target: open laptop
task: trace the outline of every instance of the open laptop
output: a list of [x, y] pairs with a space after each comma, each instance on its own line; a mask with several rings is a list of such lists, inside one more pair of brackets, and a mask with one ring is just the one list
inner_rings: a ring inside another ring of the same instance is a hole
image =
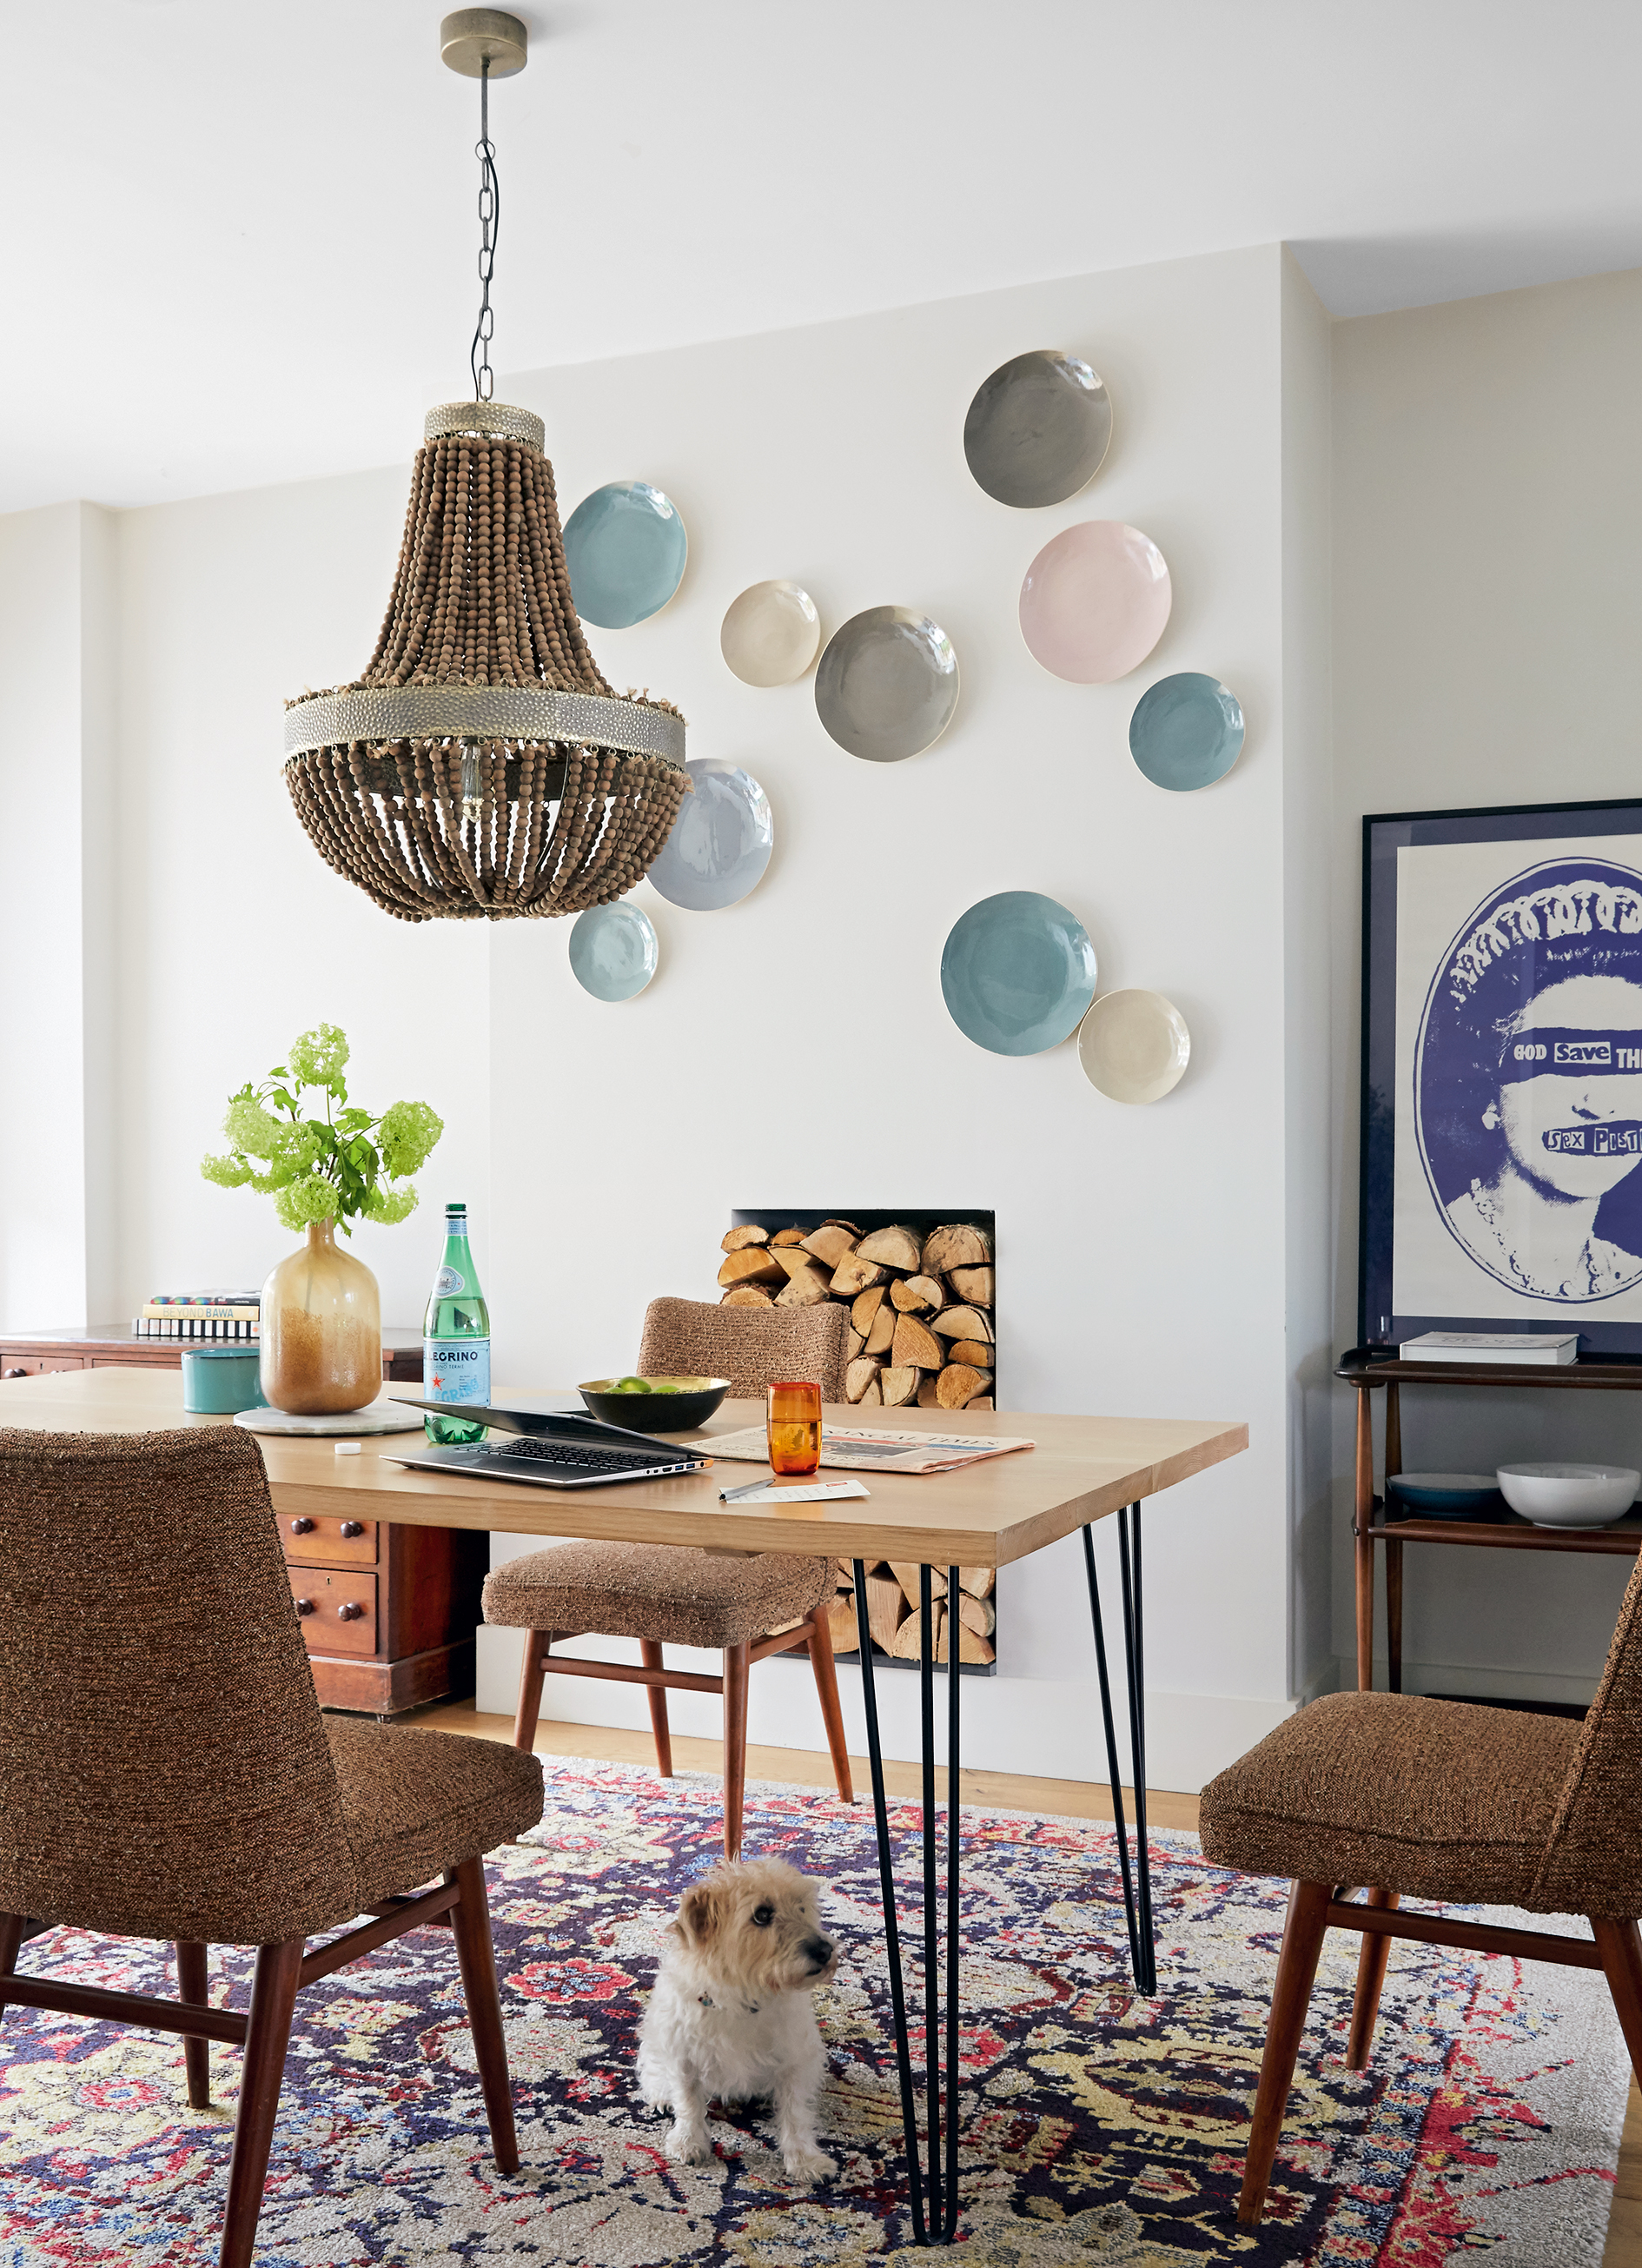
[[422, 1440], [413, 1451], [385, 1447], [382, 1454], [406, 1468], [520, 1482], [547, 1488], [569, 1489], [694, 1473], [708, 1469], [713, 1460], [700, 1450], [631, 1432], [572, 1410], [548, 1410], [423, 1401], [416, 1397], [393, 1396], [406, 1406], [486, 1425], [503, 1438], [450, 1447]]

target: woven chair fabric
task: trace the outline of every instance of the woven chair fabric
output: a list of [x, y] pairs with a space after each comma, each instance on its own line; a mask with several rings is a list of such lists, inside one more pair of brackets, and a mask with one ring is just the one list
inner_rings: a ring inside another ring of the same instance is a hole
[[489, 1574], [483, 1590], [484, 1619], [493, 1624], [551, 1631], [564, 1638], [587, 1632], [717, 1649], [747, 1641], [807, 1616], [833, 1586], [832, 1562], [798, 1555], [766, 1554], [731, 1560], [685, 1547], [589, 1543], [560, 1544], [510, 1560]]
[[818, 1382], [824, 1403], [843, 1402], [848, 1310], [837, 1301], [792, 1309], [730, 1307], [666, 1296], [651, 1301], [644, 1318], [637, 1369], [642, 1376], [703, 1375], [730, 1379], [730, 1398], [762, 1400], [770, 1381], [791, 1379]]

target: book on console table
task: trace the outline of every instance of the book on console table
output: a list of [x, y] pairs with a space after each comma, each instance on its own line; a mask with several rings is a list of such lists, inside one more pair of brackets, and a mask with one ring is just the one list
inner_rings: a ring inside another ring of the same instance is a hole
[[1497, 1332], [1429, 1332], [1401, 1344], [1397, 1351], [1401, 1360], [1436, 1362], [1454, 1366], [1492, 1364], [1554, 1366], [1572, 1365], [1577, 1359], [1579, 1335], [1528, 1334]]
[[[836, 1428], [823, 1425], [820, 1464], [831, 1469], [924, 1475], [951, 1470], [983, 1459], [1034, 1447], [1035, 1442], [1025, 1438], [948, 1436], [867, 1428]], [[733, 1462], [767, 1462], [769, 1448], [766, 1429], [760, 1425], [726, 1436], [707, 1437], [696, 1446], [709, 1448], [714, 1456]]]

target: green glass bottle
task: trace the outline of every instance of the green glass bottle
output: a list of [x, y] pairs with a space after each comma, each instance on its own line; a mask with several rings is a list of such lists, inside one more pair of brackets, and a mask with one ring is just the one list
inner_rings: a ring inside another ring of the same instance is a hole
[[[445, 1254], [425, 1311], [423, 1329], [424, 1398], [434, 1401], [488, 1405], [490, 1394], [490, 1341], [488, 1307], [480, 1288], [469, 1245], [466, 1204], [446, 1204]], [[460, 1418], [430, 1414], [425, 1420], [425, 1435], [432, 1442], [453, 1447], [483, 1439], [485, 1425]]]

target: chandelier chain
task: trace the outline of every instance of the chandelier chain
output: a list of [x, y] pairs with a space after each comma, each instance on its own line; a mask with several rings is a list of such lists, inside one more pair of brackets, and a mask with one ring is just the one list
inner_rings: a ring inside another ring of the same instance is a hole
[[476, 401], [490, 401], [493, 396], [494, 379], [490, 360], [490, 343], [494, 333], [494, 316], [490, 300], [499, 219], [499, 188], [495, 148], [490, 138], [488, 125], [488, 93], [490, 59], [485, 56], [481, 66], [481, 136], [475, 149], [481, 169], [478, 210], [480, 223], [479, 274], [482, 288], [480, 313], [469, 355]]

